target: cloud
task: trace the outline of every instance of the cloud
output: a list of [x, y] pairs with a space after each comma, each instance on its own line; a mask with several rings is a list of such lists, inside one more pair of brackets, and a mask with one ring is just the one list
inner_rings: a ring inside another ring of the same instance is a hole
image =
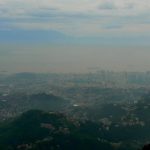
[[118, 29], [122, 28], [122, 25], [120, 24], [114, 23], [110, 23], [112, 24], [107, 24], [102, 28], [107, 29]]
[[98, 8], [101, 9], [117, 9], [117, 6], [116, 8], [115, 3], [106, 1], [105, 2], [99, 5]]
[[115, 33], [120, 36], [124, 34], [135, 34], [135, 32], [145, 35], [145, 34], [149, 34], [150, 26], [150, 9], [150, 1], [148, 0], [103, 0], [58, 0], [0, 0], [0, 14], [1, 30], [14, 29], [16, 28], [30, 30], [55, 30], [67, 34], [74, 36], [96, 36], [104, 34], [105, 35], [111, 35]]

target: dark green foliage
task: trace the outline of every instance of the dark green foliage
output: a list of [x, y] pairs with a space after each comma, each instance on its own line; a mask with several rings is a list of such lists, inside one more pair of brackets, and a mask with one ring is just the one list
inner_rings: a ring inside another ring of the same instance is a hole
[[[64, 115], [57, 113], [46, 113], [42, 111], [35, 110], [31, 110], [21, 115], [21, 116], [10, 122], [4, 123], [0, 128], [0, 146], [1, 150], [9, 150], [17, 149], [17, 147], [27, 150], [29, 149], [32, 150], [47, 150], [51, 149], [56, 150], [71, 150], [69, 149], [76, 150], [85, 149], [90, 150], [94, 148], [96, 150], [101, 149], [110, 150], [111, 147], [109, 143], [105, 143], [97, 141], [97, 137], [96, 133], [99, 127], [95, 124], [89, 122], [81, 124], [81, 126], [77, 126], [75, 125], [75, 121], [67, 119]], [[45, 127], [40, 125], [45, 123]], [[51, 128], [47, 128], [47, 126], [49, 127]]]

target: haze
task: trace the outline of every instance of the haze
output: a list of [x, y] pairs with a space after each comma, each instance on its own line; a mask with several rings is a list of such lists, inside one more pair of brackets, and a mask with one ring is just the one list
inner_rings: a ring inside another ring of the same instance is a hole
[[99, 69], [122, 71], [145, 71], [150, 70], [150, 11], [150, 1], [146, 0], [87, 0], [64, 0], [60, 1], [56, 0], [42, 0], [44, 1], [34, 0], [0, 0], [0, 71], [3, 72], [60, 72], [90, 72], [94, 70], [101, 70]]
[[150, 66], [150, 52], [148, 47], [118, 47], [90, 46], [82, 46], [70, 45], [68, 46], [64, 45], [60, 45], [46, 46], [42, 45], [40, 46], [21, 47], [15, 46], [6, 46], [2, 48], [0, 58], [0, 64], [1, 72], [6, 71], [11, 73], [18, 72], [48, 72], [67, 73], [71, 72], [78, 73], [82, 73], [95, 71], [103, 69], [107, 70], [122, 71], [145, 71], [149, 70]]

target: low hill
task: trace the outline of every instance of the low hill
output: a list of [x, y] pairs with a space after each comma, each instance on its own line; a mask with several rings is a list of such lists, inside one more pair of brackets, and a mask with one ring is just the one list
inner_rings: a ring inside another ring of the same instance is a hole
[[[12, 121], [5, 123], [4, 124], [0, 126], [0, 149], [3, 150], [18, 150], [16, 149], [26, 150], [71, 150], [69, 149], [76, 150], [85, 149], [90, 150], [94, 148], [96, 150], [100, 149], [111, 150], [111, 147], [109, 143], [102, 141], [98, 141], [95, 137], [95, 135], [92, 136], [91, 133], [95, 130], [97, 130], [97, 126], [91, 123], [89, 123], [85, 125], [80, 125], [80, 123], [74, 120], [69, 119], [63, 115], [59, 113], [47, 113], [42, 111], [36, 110], [32, 110], [23, 114], [19, 117]], [[92, 130], [87, 130], [87, 125], [89, 126]]]
[[61, 97], [53, 95], [53, 94], [40, 93], [36, 94], [29, 94], [31, 95], [24, 93], [14, 93], [6, 96], [0, 96], [0, 107], [1, 111], [0, 116], [0, 122], [7, 119], [12, 118], [20, 114], [29, 110], [36, 109], [42, 110], [45, 111], [52, 111], [61, 112], [65, 110], [70, 104], [71, 103], [67, 100]]
[[56, 96], [52, 94], [38, 93], [40, 94], [35, 94], [31, 95], [28, 99], [28, 103], [29, 103], [31, 107], [28, 108], [32, 109], [38, 109], [48, 111], [61, 111], [69, 105], [69, 102], [61, 97], [57, 96]]

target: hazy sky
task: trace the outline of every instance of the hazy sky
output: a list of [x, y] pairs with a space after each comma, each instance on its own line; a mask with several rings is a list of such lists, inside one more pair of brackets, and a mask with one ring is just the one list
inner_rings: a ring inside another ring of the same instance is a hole
[[71, 35], [76, 36], [94, 36], [105, 35], [105, 34], [109, 35], [116, 34], [115, 36], [131, 35], [140, 35], [144, 36], [149, 35], [150, 29], [150, 0], [41, 0], [0, 0], [0, 12], [1, 30], [21, 29], [32, 30], [54, 30], [62, 33]]
[[0, 0], [0, 69], [1, 71], [5, 70], [13, 72], [18, 71], [41, 71], [46, 72], [53, 71], [59, 72], [88, 71], [87, 68], [96, 67], [103, 69], [122, 70], [150, 70], [150, 4], [150, 0]]

